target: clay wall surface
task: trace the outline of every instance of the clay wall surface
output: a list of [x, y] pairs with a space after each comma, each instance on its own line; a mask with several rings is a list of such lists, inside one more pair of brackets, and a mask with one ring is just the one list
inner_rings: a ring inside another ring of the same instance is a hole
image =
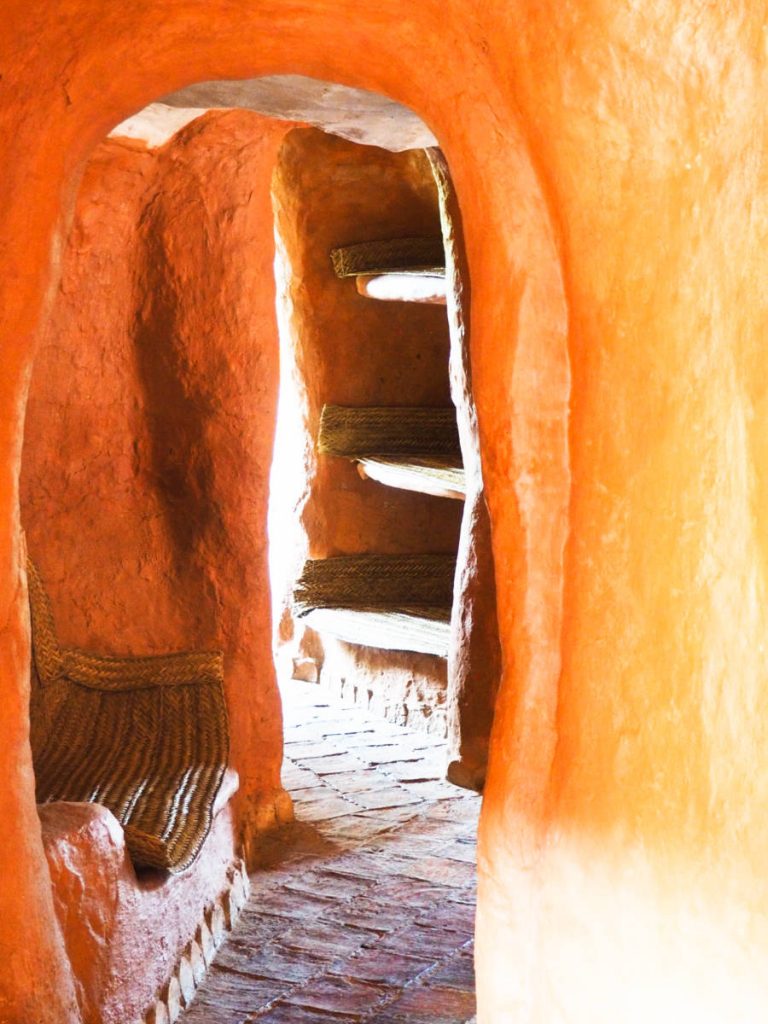
[[269, 182], [275, 155], [287, 126], [247, 112], [224, 112], [200, 117], [160, 150], [147, 151], [142, 144], [113, 138], [100, 145], [87, 165], [63, 259], [62, 277], [31, 380], [22, 468], [21, 509], [29, 550], [45, 580], [62, 644], [105, 654], [153, 654], [178, 650], [223, 648], [232, 745], [231, 761], [241, 776], [240, 820], [245, 831], [275, 822], [275, 799], [285, 813], [287, 797], [280, 790], [281, 721], [271, 654], [271, 622], [266, 550], [266, 519], [278, 376], [272, 264], [273, 252]]
[[765, 333], [768, 255], [766, 3], [568, 0], [361, 5], [351, 0], [216, 5], [200, 1], [132, 0], [109, 9], [68, 0], [8, 0], [1, 43], [0, 299], [0, 681], [0, 816], [6, 840], [0, 846], [0, 1020], [68, 1024], [78, 1020], [67, 962], [57, 932], [35, 812], [27, 736], [28, 631], [17, 497], [24, 407], [35, 345], [58, 283], [60, 250], [83, 162], [110, 127], [156, 98], [195, 81], [297, 72], [381, 91], [415, 108], [432, 127], [450, 164], [463, 216], [472, 288], [472, 365], [495, 563], [503, 668], [481, 827], [478, 929], [479, 1022], [755, 1022], [768, 1004], [765, 870], [768, 727], [765, 647], [768, 563]]
[[461, 210], [446, 159], [440, 150], [428, 150], [439, 197], [446, 258], [447, 310], [451, 342], [450, 383], [462, 450], [466, 489], [459, 545], [448, 664], [447, 711], [448, 758], [447, 777], [457, 785], [481, 791], [485, 783], [490, 738], [501, 671], [501, 648], [499, 636], [490, 518], [484, 488], [477, 411], [472, 382], [470, 326], [471, 318], [471, 275], [467, 260]]
[[[317, 453], [315, 446], [323, 404], [450, 406], [448, 325], [444, 308], [400, 302], [381, 302], [358, 295], [354, 278], [338, 279], [329, 258], [332, 248], [366, 241], [441, 234], [437, 188], [424, 150], [399, 153], [358, 145], [313, 129], [296, 129], [288, 135], [279, 155], [273, 182], [283, 374], [277, 451], [282, 454], [273, 475], [273, 580], [276, 608], [283, 613], [282, 640], [288, 640], [295, 628], [304, 650], [313, 649], [324, 684], [347, 697], [356, 691], [367, 707], [367, 693], [377, 694], [374, 704], [400, 722], [411, 706], [412, 721], [444, 731], [445, 666], [438, 657], [398, 655], [367, 648], [350, 649], [330, 638], [302, 637], [301, 620], [290, 622], [290, 592], [304, 559], [356, 553], [456, 552], [462, 503], [400, 490], [362, 479], [353, 461]], [[384, 678], [383, 669], [390, 662], [394, 671]], [[414, 675], [409, 662], [419, 662]]]

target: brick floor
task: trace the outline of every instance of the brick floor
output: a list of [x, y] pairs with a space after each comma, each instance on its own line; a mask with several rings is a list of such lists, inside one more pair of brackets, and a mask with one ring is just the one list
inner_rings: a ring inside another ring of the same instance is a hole
[[296, 820], [265, 847], [263, 867], [252, 876], [252, 895], [235, 931], [224, 946], [181, 1024], [474, 1024], [473, 921], [475, 898], [474, 850], [480, 799], [442, 780], [442, 752], [436, 738], [381, 722], [357, 709], [335, 706], [318, 686], [292, 681], [284, 687], [286, 755], [282, 780], [295, 799]]

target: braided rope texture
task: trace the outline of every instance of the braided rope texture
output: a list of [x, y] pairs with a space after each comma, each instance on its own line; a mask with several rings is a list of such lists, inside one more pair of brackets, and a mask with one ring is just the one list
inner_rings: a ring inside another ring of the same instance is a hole
[[30, 560], [28, 570], [34, 665], [31, 707], [31, 738], [39, 804], [55, 801], [97, 802], [109, 808], [122, 824], [127, 848], [135, 865], [182, 873], [196, 860], [212, 824], [214, 803], [229, 759], [229, 731], [223, 687], [223, 655], [219, 652], [187, 652], [145, 657], [104, 657], [59, 646], [49, 599], [38, 571]]
[[412, 454], [423, 457], [434, 455], [453, 457], [461, 463], [461, 455], [455, 407], [351, 407], [326, 405], [322, 408], [317, 446], [319, 453], [351, 458], [379, 455]]
[[451, 609], [457, 558], [455, 554], [419, 554], [415, 555], [367, 555], [341, 556], [307, 561], [295, 586], [293, 598], [298, 615], [307, 614], [311, 609], [340, 607], [370, 610], [391, 611], [413, 607], [423, 609]]
[[442, 236], [426, 236], [370, 241], [332, 249], [330, 256], [334, 271], [339, 278], [396, 272], [400, 273], [433, 274], [445, 272], [445, 254]]

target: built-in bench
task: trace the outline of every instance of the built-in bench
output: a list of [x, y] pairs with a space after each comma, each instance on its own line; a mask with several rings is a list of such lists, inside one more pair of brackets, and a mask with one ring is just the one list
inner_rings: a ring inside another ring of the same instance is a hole
[[247, 896], [248, 879], [238, 854], [231, 801], [239, 786], [238, 774], [227, 766], [229, 743], [220, 652], [189, 652], [150, 657], [110, 657], [62, 647], [57, 639], [50, 603], [36, 566], [27, 564], [34, 651], [30, 708], [31, 736], [42, 837], [51, 877], [54, 902], [77, 984], [82, 1018], [112, 1024], [175, 1020], [181, 1007], [188, 1005], [226, 931], [233, 924]]
[[463, 499], [467, 492], [454, 407], [347, 407], [328, 404], [322, 408], [317, 446], [320, 453], [345, 458], [356, 462], [362, 475], [394, 487], [444, 497]]
[[327, 633], [350, 643], [390, 650], [413, 651], [447, 657], [456, 559], [455, 555], [424, 554], [420, 555], [373, 555], [341, 556], [307, 561], [294, 589], [294, 609], [297, 616], [318, 632]]
[[420, 237], [371, 241], [337, 248], [331, 251], [331, 260], [337, 276], [341, 278], [355, 278], [358, 294], [372, 299], [445, 305], [447, 300], [445, 260], [442, 237], [438, 236]]
[[188, 1005], [228, 930], [233, 926], [248, 894], [248, 877], [238, 857], [231, 799], [239, 786], [236, 772], [227, 770], [217, 796], [210, 830], [198, 858], [186, 871], [173, 875], [150, 868], [137, 872], [127, 848], [125, 831], [109, 809], [100, 804], [58, 801], [38, 807], [43, 844], [50, 872], [54, 904], [66, 948], [78, 981], [78, 997], [83, 1020], [115, 1024], [157, 1024], [175, 1019], [180, 1007]]

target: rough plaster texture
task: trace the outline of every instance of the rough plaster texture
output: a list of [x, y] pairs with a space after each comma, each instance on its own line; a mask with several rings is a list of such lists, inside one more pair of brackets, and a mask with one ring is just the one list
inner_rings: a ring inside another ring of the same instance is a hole
[[[353, 279], [337, 279], [329, 255], [334, 247], [368, 240], [440, 233], [436, 190], [428, 161], [422, 151], [400, 154], [354, 144], [308, 128], [291, 131], [281, 149], [272, 187], [278, 252], [278, 305], [283, 373], [276, 449], [283, 456], [273, 472], [273, 585], [283, 641], [290, 638], [292, 627], [287, 611], [290, 591], [305, 558], [359, 553], [446, 552], [456, 551], [461, 513], [460, 503], [390, 488], [361, 478], [353, 462], [316, 454], [315, 444], [322, 405], [449, 405], [449, 339], [445, 311], [439, 307], [377, 302], [358, 295]], [[356, 660], [361, 691], [380, 684], [382, 654], [361, 652]], [[444, 670], [431, 658], [437, 691], [444, 690]]]
[[246, 838], [288, 805], [279, 783], [281, 724], [271, 653], [271, 623], [266, 552], [266, 517], [277, 389], [277, 344], [274, 317], [273, 253], [269, 179], [285, 127], [248, 112], [213, 113], [193, 123], [163, 150], [149, 153], [142, 144], [111, 139], [100, 146], [87, 166], [65, 252], [62, 277], [31, 381], [23, 462], [22, 515], [29, 548], [45, 579], [62, 643], [101, 653], [145, 653], [223, 647], [232, 744], [231, 759], [242, 780], [237, 816]]
[[322, 645], [318, 676], [320, 685], [342, 700], [358, 706], [393, 723], [444, 738], [448, 730], [446, 706], [448, 697], [448, 672], [446, 660], [437, 656], [412, 652], [383, 650], [350, 644], [330, 636], [319, 638]]
[[201, 924], [205, 910], [216, 902], [225, 890], [236, 857], [233, 814], [229, 806], [220, 807], [199, 860], [182, 875], [169, 877], [160, 872], [144, 872], [137, 878], [125, 846], [122, 828], [109, 810], [97, 804], [55, 803], [40, 807], [44, 847], [52, 881], [56, 911], [76, 981], [76, 988], [83, 1024], [122, 1024], [143, 1019]]
[[457, 567], [448, 664], [447, 705], [448, 777], [457, 784], [481, 791], [487, 774], [488, 749], [501, 670], [501, 661], [490, 523], [483, 482], [476, 405], [472, 389], [469, 330], [471, 298], [470, 269], [467, 263], [461, 212], [447, 163], [440, 150], [429, 150], [429, 157], [438, 191], [446, 257], [446, 294], [450, 336], [450, 387], [457, 418], [466, 483], [466, 490], [457, 557]]
[[152, 100], [194, 81], [298, 72], [382, 92], [414, 108], [433, 128], [449, 161], [462, 210], [472, 288], [472, 367], [495, 561], [503, 668], [479, 839], [478, 1021], [564, 1022], [755, 1022], [768, 1003], [765, 871], [768, 727], [765, 649], [768, 445], [763, 427], [768, 367], [763, 357], [768, 264], [765, 122], [768, 96], [767, 3], [567, 0], [360, 5], [352, 0], [217, 6], [214, 32], [210, 3], [132, 0], [109, 10], [68, 0], [9, 0], [4, 9], [0, 126], [4, 154], [0, 211], [0, 624], [0, 776], [0, 820], [7, 825], [0, 851], [0, 1015], [13, 1023], [72, 1024], [77, 1018], [69, 968], [56, 926], [34, 805], [26, 723], [28, 640], [17, 489], [26, 391], [36, 340], [60, 274], [60, 249], [83, 161], [110, 128]]

